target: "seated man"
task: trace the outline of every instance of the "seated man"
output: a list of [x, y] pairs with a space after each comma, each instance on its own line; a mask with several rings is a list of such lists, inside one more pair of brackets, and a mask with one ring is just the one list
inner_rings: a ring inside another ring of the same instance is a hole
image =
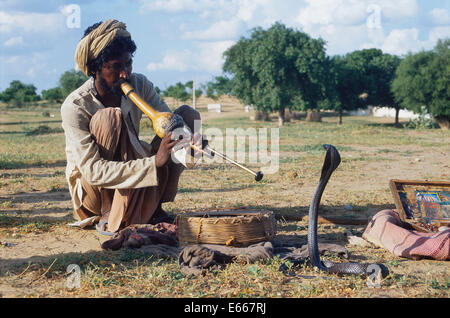
[[[170, 112], [169, 106], [160, 99], [153, 85], [144, 75], [132, 73], [132, 56], [137, 48], [124, 24], [115, 20], [109, 20], [89, 27], [77, 47], [75, 57], [78, 67], [90, 78], [80, 87], [67, 97], [61, 108], [62, 124], [65, 133], [67, 162], [66, 175], [74, 207], [74, 215], [79, 221], [96, 215], [106, 226], [105, 230], [112, 233], [131, 224], [155, 223], [164, 219], [165, 212], [161, 208], [161, 203], [173, 201], [177, 192], [179, 178], [184, 166], [171, 160], [171, 151], [177, 142], [171, 139], [170, 133], [161, 139], [157, 135], [149, 145], [138, 139], [142, 111], [121, 93], [119, 81], [123, 79], [128, 81], [139, 95], [157, 111]], [[173, 112], [180, 115], [193, 132], [195, 120], [200, 120], [200, 114], [188, 106], [184, 105]]]

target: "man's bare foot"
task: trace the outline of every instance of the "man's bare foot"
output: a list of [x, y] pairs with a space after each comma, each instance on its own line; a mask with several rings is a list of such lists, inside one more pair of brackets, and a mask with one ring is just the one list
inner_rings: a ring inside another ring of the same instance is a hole
[[175, 217], [171, 215], [170, 215], [165, 211], [162, 209], [161, 204], [159, 204], [152, 217], [149, 222], [151, 224], [156, 224], [164, 222], [167, 223], [174, 224], [175, 220]]

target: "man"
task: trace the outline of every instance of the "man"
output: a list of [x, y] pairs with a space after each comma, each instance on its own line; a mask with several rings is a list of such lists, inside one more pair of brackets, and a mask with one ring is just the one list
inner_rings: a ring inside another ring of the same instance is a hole
[[[90, 78], [80, 87], [67, 97], [61, 108], [62, 124], [65, 134], [67, 163], [66, 174], [73, 203], [75, 218], [82, 220], [92, 217], [104, 225], [103, 230], [113, 233], [124, 227], [133, 224], [155, 223], [159, 221], [167, 221], [167, 215], [162, 209], [162, 203], [173, 201], [176, 195], [179, 177], [184, 168], [182, 164], [175, 164], [171, 158], [171, 151], [178, 141], [172, 140], [170, 132], [162, 139], [157, 136], [149, 144], [138, 139], [140, 122], [142, 115], [141, 110], [122, 94], [119, 84], [120, 80], [127, 80], [141, 97], [157, 111], [170, 112], [169, 106], [160, 99], [153, 85], [144, 75], [132, 73], [132, 56], [137, 48], [124, 24], [114, 19], [92, 25], [87, 29], [76, 50], [75, 57], [78, 67]], [[183, 118], [186, 124], [194, 131], [194, 120], [200, 120], [200, 114], [188, 106], [184, 105], [174, 111]]]

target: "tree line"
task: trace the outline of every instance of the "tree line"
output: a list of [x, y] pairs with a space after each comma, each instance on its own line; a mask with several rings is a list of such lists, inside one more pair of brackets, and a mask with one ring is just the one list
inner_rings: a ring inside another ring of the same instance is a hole
[[[28, 103], [43, 100], [51, 102], [60, 103], [73, 91], [82, 85], [88, 78], [80, 71], [70, 70], [63, 73], [59, 80], [59, 86], [45, 90], [42, 90], [41, 95], [37, 94], [36, 87], [32, 84], [25, 84], [18, 80], [13, 80], [10, 84], [10, 86], [0, 93], [0, 101], [10, 104], [13, 107], [22, 107]], [[197, 98], [205, 92], [208, 97], [215, 99], [224, 94], [229, 94], [231, 91], [230, 81], [228, 78], [219, 76], [213, 81], [208, 82], [205, 84], [201, 84], [199, 88], [194, 90]], [[172, 97], [178, 101], [184, 102], [191, 98], [193, 94], [193, 81], [189, 81], [185, 83], [178, 82], [170, 86], [163, 90], [156, 86], [155, 89], [162, 97]]]
[[[265, 30], [259, 27], [252, 30], [249, 38], [241, 37], [239, 41], [224, 52], [223, 76], [216, 76], [213, 80], [201, 85], [194, 91], [197, 97], [203, 94], [215, 100], [225, 94], [236, 96], [244, 105], [252, 105], [259, 111], [264, 113], [277, 112], [280, 124], [284, 123], [286, 110], [331, 110], [338, 113], [340, 124], [344, 112], [366, 107], [370, 105], [391, 107], [396, 110], [395, 124], [399, 123], [398, 114], [400, 109], [408, 109], [420, 114], [428, 113], [442, 126], [450, 125], [450, 49], [450, 39], [439, 40], [433, 50], [416, 53], [410, 53], [403, 57], [385, 53], [378, 49], [365, 49], [331, 57], [326, 54], [325, 41], [321, 39], [314, 39], [307, 34], [285, 26], [278, 22]], [[36, 95], [36, 86], [23, 84], [19, 81], [12, 81], [9, 87], [0, 93], [0, 100], [18, 107], [30, 102], [42, 99], [61, 103], [68, 94], [80, 86], [88, 78], [80, 71], [70, 70], [61, 75], [58, 87], [42, 91], [42, 96]], [[162, 90], [156, 87], [157, 92], [163, 97], [172, 97], [179, 101], [184, 102], [193, 96], [193, 81], [183, 83], [179, 82]]]
[[261, 112], [277, 112], [280, 124], [283, 124], [286, 110], [333, 110], [339, 113], [341, 123], [343, 112], [372, 106], [386, 106], [396, 109], [396, 122], [398, 126], [398, 113], [401, 108], [412, 110], [417, 113], [428, 113], [440, 123], [447, 126], [450, 122], [450, 60], [449, 39], [439, 40], [434, 49], [400, 57], [385, 53], [378, 49], [365, 49], [331, 57], [326, 54], [325, 41], [312, 38], [307, 34], [287, 27], [278, 22], [266, 30], [259, 27], [252, 30], [250, 37], [243, 37], [224, 53], [225, 61], [222, 70], [232, 78], [232, 86], [231, 93], [247, 105], [253, 105]]
[[70, 70], [63, 73], [60, 77], [59, 82], [59, 86], [45, 90], [42, 90], [41, 95], [37, 94], [36, 87], [32, 84], [25, 84], [18, 80], [13, 80], [10, 84], [10, 86], [0, 93], [0, 101], [7, 103], [14, 107], [22, 107], [28, 103], [43, 100], [60, 103], [73, 91], [82, 85], [88, 78], [80, 71]]

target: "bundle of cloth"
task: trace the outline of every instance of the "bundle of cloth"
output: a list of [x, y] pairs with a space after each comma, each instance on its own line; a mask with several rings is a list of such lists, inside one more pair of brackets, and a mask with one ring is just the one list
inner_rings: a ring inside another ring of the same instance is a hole
[[[245, 247], [232, 247], [223, 245], [201, 244], [193, 244], [179, 247], [177, 236], [177, 225], [162, 222], [154, 225], [148, 224], [129, 226], [115, 234], [112, 238], [102, 243], [102, 248], [106, 250], [117, 250], [123, 248], [140, 248], [144, 253], [166, 258], [177, 258], [181, 271], [185, 274], [201, 274], [208, 270], [219, 269], [232, 262], [247, 263], [254, 263], [260, 261], [266, 261], [276, 256], [282, 260], [291, 262], [295, 264], [302, 264], [308, 260], [309, 254], [306, 242], [296, 244], [284, 243], [276, 238], [271, 241], [262, 242]], [[450, 260], [450, 229], [435, 233], [423, 233], [411, 229], [408, 224], [401, 221], [398, 213], [394, 210], [384, 210], [377, 213], [368, 224], [362, 236], [366, 240], [379, 247], [387, 249], [396, 256], [417, 260], [423, 258], [439, 260]], [[324, 254], [333, 254], [345, 259], [349, 259], [349, 251], [341, 245], [328, 243], [319, 243], [319, 253]]]
[[396, 210], [384, 210], [379, 212], [371, 219], [362, 236], [366, 240], [379, 247], [385, 248], [397, 256], [416, 260], [424, 258], [439, 260], [450, 260], [450, 227], [436, 233], [426, 233], [413, 230], [410, 225], [402, 221]]
[[[232, 247], [223, 245], [203, 244], [192, 244], [184, 246], [179, 246], [176, 234], [177, 225], [162, 222], [154, 225], [149, 224], [133, 225], [127, 227], [117, 233], [108, 240], [102, 243], [102, 248], [106, 250], [118, 250], [122, 248], [132, 248], [141, 250], [143, 253], [165, 258], [177, 258], [181, 271], [185, 274], [203, 274], [206, 270], [221, 269], [227, 264], [232, 262], [247, 263], [254, 263], [260, 261], [266, 261], [276, 256], [283, 260], [288, 260], [295, 264], [303, 263], [309, 257], [307, 244], [287, 245], [278, 240], [268, 241], [258, 243], [244, 247]], [[349, 254], [346, 248], [340, 245], [328, 243], [319, 243], [319, 252], [322, 254], [329, 253], [334, 254], [343, 258], [348, 258]]]

